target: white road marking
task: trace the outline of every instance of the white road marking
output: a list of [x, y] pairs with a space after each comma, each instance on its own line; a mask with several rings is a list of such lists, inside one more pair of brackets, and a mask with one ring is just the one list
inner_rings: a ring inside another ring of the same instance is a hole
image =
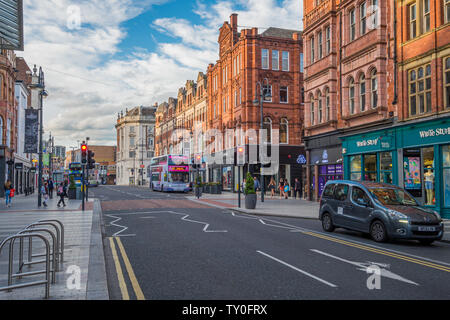
[[336, 288], [337, 288], [337, 285], [331, 283], [324, 280], [309, 273], [298, 268], [287, 263], [272, 256], [261, 251], [257, 251], [258, 253], [267, 257], [290, 268], [305, 275], [314, 279], [331, 287]]
[[122, 220], [122, 218], [114, 216], [115, 215], [107, 215], [105, 216], [112, 218], [113, 218], [117, 219], [109, 223], [111, 224], [109, 225], [113, 226], [118, 227], [123, 229], [119, 231], [112, 235], [112, 237], [116, 237], [120, 235], [121, 236], [135, 236], [135, 234], [121, 235], [120, 234], [126, 230], [128, 229], [128, 227], [116, 224], [118, 221]]
[[[272, 222], [291, 227], [293, 229], [289, 232], [300, 232], [298, 233], [307, 232], [312, 232], [317, 234], [324, 235], [337, 239], [347, 241], [358, 244], [367, 246], [373, 248], [379, 249], [394, 253], [400, 254], [414, 258], [424, 260], [433, 263], [445, 265], [450, 267], [450, 263], [445, 262], [424, 257], [404, 252], [389, 248], [379, 246], [369, 243], [359, 241], [334, 235], [330, 235], [330, 233], [326, 233], [309, 229], [302, 227], [292, 225], [267, 218], [262, 218], [263, 220]], [[251, 216], [246, 217], [246, 214], [242, 214], [236, 215], [233, 211], [232, 215], [236, 217], [245, 218], [256, 220], [259, 219]]]
[[365, 263], [360, 263], [351, 261], [332, 255], [315, 249], [311, 249], [311, 251], [340, 261], [349, 264], [350, 264], [355, 266], [359, 268], [356, 270], [367, 272], [367, 270], [370, 266], [375, 264], [381, 268], [381, 276], [395, 280], [396, 280], [418, 286], [420, 285], [416, 283], [392, 272], [387, 270], [384, 267], [387, 265], [383, 264], [375, 263], [371, 262]]

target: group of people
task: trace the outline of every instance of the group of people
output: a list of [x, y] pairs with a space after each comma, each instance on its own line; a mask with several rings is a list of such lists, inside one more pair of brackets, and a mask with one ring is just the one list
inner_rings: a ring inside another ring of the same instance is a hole
[[[47, 203], [49, 199], [53, 199], [53, 195], [55, 187], [55, 182], [54, 184], [53, 179], [50, 178], [49, 180], [45, 181], [44, 182], [41, 188], [41, 193], [43, 197], [44, 201], [43, 202], [44, 207], [46, 207], [49, 205]], [[67, 197], [67, 189], [68, 183], [69, 182], [65, 181], [57, 185], [57, 195], [59, 198], [59, 200], [57, 204], [58, 207], [62, 207], [60, 206], [66, 207], [65, 201], [65, 197]]]
[[[280, 195], [280, 199], [289, 199], [289, 193], [291, 189], [290, 185], [287, 179], [281, 178], [279, 179], [278, 188], [275, 181], [272, 177], [267, 188], [271, 193], [271, 198], [275, 197], [276, 190], [279, 190]], [[300, 200], [300, 198], [302, 193], [302, 189], [301, 184], [298, 178], [295, 178], [294, 187], [294, 199], [296, 199], [298, 194]], [[254, 177], [254, 191], [261, 191], [261, 185], [257, 177]], [[246, 181], [244, 178], [242, 185], [242, 189], [245, 190], [245, 185]]]

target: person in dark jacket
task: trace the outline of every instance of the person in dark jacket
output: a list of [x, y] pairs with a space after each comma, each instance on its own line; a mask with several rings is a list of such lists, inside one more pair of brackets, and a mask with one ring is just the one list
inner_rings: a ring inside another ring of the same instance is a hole
[[297, 197], [297, 192], [299, 196], [299, 199], [301, 199], [301, 195], [302, 191], [301, 184], [298, 178], [295, 178], [294, 191], [294, 199], [298, 198]]

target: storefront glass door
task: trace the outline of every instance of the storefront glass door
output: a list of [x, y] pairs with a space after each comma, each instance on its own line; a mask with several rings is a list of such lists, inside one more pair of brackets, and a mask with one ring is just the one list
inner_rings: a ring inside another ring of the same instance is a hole
[[377, 155], [375, 154], [366, 154], [368, 155], [364, 155], [364, 181], [368, 181], [375, 182], [377, 181]]

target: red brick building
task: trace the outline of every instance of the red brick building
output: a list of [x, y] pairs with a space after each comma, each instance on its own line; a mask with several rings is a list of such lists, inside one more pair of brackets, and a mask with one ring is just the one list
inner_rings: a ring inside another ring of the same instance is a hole
[[344, 178], [344, 173], [341, 136], [346, 135], [373, 127], [391, 125], [397, 110], [393, 85], [394, 71], [393, 55], [394, 41], [390, 38], [393, 33], [393, 14], [391, 2], [375, 0], [355, 1], [323, 0], [325, 1], [304, 0], [304, 29], [303, 36], [305, 47], [305, 142], [307, 147], [309, 168], [308, 172], [309, 198], [318, 199], [327, 180]]
[[[17, 102], [15, 96], [15, 86], [16, 76], [15, 72], [16, 66], [16, 58], [13, 51], [6, 50], [2, 50], [0, 56], [0, 147], [1, 151], [0, 160], [0, 184], [3, 185], [5, 180], [9, 177], [13, 180], [13, 165], [8, 165], [7, 162], [14, 160], [14, 154], [17, 150]], [[3, 188], [1, 192], [3, 195]]]
[[[302, 40], [300, 31], [270, 28], [260, 33], [257, 28], [238, 30], [238, 18], [237, 14], [232, 14], [229, 22], [225, 22], [220, 29], [219, 41], [219, 60], [214, 64], [210, 64], [207, 71], [208, 81], [208, 129], [216, 129], [223, 133], [228, 129], [241, 129], [245, 131], [252, 129], [259, 131], [261, 122], [260, 104], [253, 102], [260, 97], [260, 87], [258, 82], [262, 83], [265, 92], [271, 94], [271, 98], [267, 98], [263, 105], [264, 128], [268, 129], [268, 141], [272, 143], [272, 130], [280, 130], [280, 171], [274, 178], [286, 178], [292, 183], [295, 177], [301, 178], [301, 167], [296, 161], [303, 153], [302, 143], [303, 119], [303, 103], [300, 89], [302, 85], [303, 78], [301, 69]], [[224, 190], [235, 190], [237, 183], [237, 168], [232, 165], [213, 165], [208, 167], [210, 180], [223, 181]], [[251, 166], [244, 168], [258, 176], [260, 171], [258, 166]], [[249, 144], [248, 139], [241, 144]], [[215, 152], [224, 151], [211, 148]], [[271, 177], [266, 177], [267, 184]], [[235, 140], [235, 146], [240, 143]]]

